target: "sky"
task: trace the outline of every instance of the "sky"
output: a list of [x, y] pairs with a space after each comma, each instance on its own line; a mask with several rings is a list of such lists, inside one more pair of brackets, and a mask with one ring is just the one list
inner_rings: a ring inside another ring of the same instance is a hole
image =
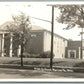
[[[34, 2], [29, 3], [31, 2], [0, 2], [0, 25], [6, 22], [7, 21], [12, 21], [12, 17], [13, 15], [17, 15], [20, 14], [20, 11], [24, 12], [26, 15], [30, 16], [30, 19], [32, 25], [37, 25], [42, 27], [46, 29], [51, 31], [51, 23], [39, 20], [32, 18], [31, 17], [34, 17], [46, 20], [51, 21], [52, 15], [52, 11], [51, 6], [49, 6], [47, 5], [52, 3], [48, 2], [50, 3], [46, 2], [47, 3], [38, 2], [40, 3]], [[56, 7], [54, 10], [55, 11], [54, 18], [55, 18], [54, 23], [54, 32], [59, 35], [60, 35], [65, 38], [68, 39], [76, 40], [80, 40], [81, 38], [79, 35], [79, 34], [81, 31], [81, 29], [76, 27], [72, 29], [68, 30], [64, 30], [62, 29], [66, 27], [66, 25], [62, 24], [57, 22], [56, 19], [59, 15], [59, 11]], [[56, 4], [58, 3], [53, 3]]]

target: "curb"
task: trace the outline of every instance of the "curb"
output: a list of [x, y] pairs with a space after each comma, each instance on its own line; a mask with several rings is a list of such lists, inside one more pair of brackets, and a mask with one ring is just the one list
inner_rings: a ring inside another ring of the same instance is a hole
[[[14, 64], [16, 65], [12, 64], [8, 65], [9, 64], [0, 64], [0, 68], [4, 68], [17, 69], [21, 69], [34, 70], [49, 70], [51, 68], [48, 66], [37, 66], [36, 68], [36, 65], [26, 65], [22, 66], [18, 65]], [[53, 70], [58, 71], [62, 70], [65, 71], [72, 70], [74, 72], [82, 72], [80, 73], [84, 72], [84, 67], [70, 67], [56, 66], [57, 67], [53, 66]]]
[[34, 70], [34, 67], [32, 66], [26, 66], [14, 65], [0, 65], [0, 68], [5, 68], [18, 69], [23, 69]]

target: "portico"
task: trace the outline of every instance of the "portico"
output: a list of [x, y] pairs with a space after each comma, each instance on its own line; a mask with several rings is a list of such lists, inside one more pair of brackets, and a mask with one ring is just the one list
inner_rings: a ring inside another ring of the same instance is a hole
[[[8, 32], [4, 31], [0, 31], [0, 55], [1, 57], [5, 57], [7, 55], [5, 47], [5, 42], [6, 44], [5, 39], [7, 34], [10, 34]], [[13, 41], [12, 33], [10, 37], [9, 36], [10, 41], [9, 45], [10, 43], [9, 48], [9, 57], [12, 57], [12, 39]]]
[[81, 59], [81, 41], [68, 41], [68, 46], [66, 50], [66, 58], [79, 59]]

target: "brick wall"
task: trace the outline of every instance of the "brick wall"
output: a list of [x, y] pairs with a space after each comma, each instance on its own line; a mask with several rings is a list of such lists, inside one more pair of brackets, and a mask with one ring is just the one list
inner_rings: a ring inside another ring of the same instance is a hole
[[31, 38], [29, 42], [27, 44], [26, 48], [26, 52], [32, 53], [35, 54], [42, 53], [43, 51], [43, 31], [32, 31], [31, 34]]
[[76, 52], [76, 58], [79, 58], [79, 47], [81, 47], [81, 41], [68, 41], [68, 47], [66, 49], [66, 58], [68, 58], [68, 51], [71, 50], [75, 50]]

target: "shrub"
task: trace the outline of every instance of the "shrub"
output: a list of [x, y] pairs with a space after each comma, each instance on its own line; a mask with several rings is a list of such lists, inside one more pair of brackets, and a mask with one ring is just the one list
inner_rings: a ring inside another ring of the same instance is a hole
[[40, 58], [39, 54], [30, 54], [30, 58]]
[[79, 62], [81, 63], [77, 63], [72, 67], [79, 67], [73, 70], [75, 72], [81, 72], [82, 73], [83, 72], [84, 74], [84, 67], [83, 69], [84, 65], [84, 62]]
[[[51, 54], [51, 52], [49, 51], [45, 51], [47, 52], [44, 52], [40, 54], [30, 54], [26, 52], [23, 53], [23, 57], [26, 58], [50, 58]], [[55, 56], [53, 52], [53, 58]]]
[[24, 59], [25, 58], [40, 58], [39, 54], [32, 54], [25, 52], [23, 54]]
[[30, 57], [30, 54], [26, 52], [24, 52], [23, 55], [23, 57]]
[[81, 63], [77, 63], [73, 66], [76, 67], [84, 67], [84, 62], [79, 62]]
[[[30, 56], [30, 54], [25, 52], [23, 54], [23, 58], [31, 57]], [[21, 56], [22, 55], [18, 56], [21, 57]]]
[[[51, 54], [51, 52], [49, 51], [45, 51], [47, 52], [44, 52], [40, 54], [40, 58], [50, 58]], [[53, 58], [55, 56], [53, 52]]]

